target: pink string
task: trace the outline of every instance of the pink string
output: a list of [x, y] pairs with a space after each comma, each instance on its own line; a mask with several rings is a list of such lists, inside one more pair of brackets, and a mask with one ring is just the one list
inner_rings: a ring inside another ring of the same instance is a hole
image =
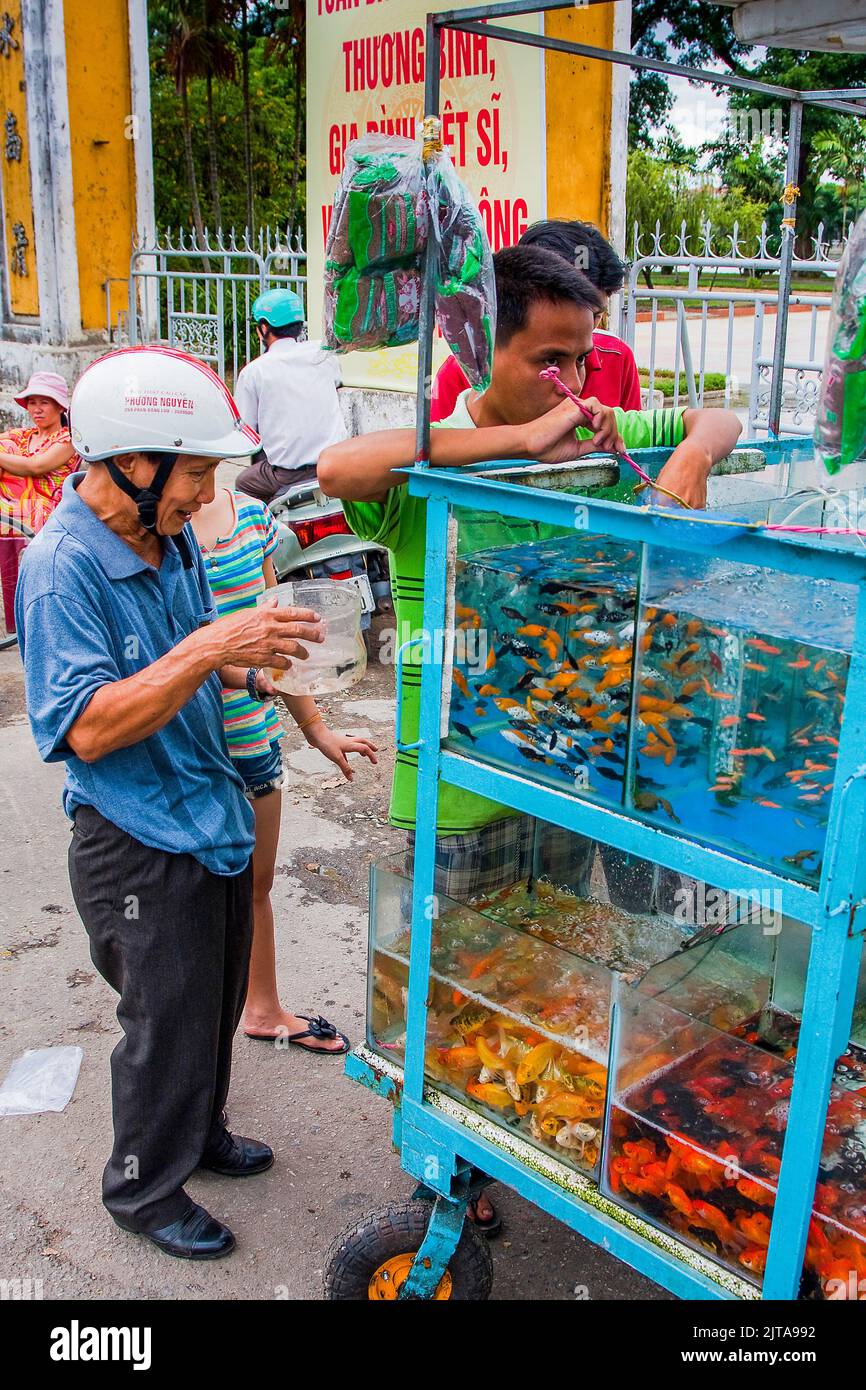
[[[594, 424], [592, 414], [579, 398], [561, 379], [558, 368], [554, 367], [542, 369], [539, 375], [540, 379], [551, 381], [560, 392], [576, 405], [590, 425]], [[632, 468], [642, 481], [651, 487], [655, 487], [653, 481], [634, 461], [629, 454], [624, 451], [614, 455], [621, 458]]]

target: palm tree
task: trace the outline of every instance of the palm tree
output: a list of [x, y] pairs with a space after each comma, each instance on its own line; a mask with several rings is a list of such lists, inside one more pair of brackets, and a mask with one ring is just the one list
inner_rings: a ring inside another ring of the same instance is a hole
[[174, 0], [169, 7], [170, 36], [166, 52], [166, 60], [180, 98], [183, 147], [194, 227], [200, 244], [204, 245], [204, 227], [193, 151], [188, 89], [190, 79], [201, 72], [201, 48], [202, 28], [201, 19], [188, 0]]
[[305, 25], [306, 17], [306, 6], [304, 0], [289, 0], [288, 13], [277, 21], [274, 32], [267, 44], [267, 56], [285, 65], [291, 64], [293, 72], [294, 102], [294, 140], [291, 190], [287, 221], [289, 227], [294, 229], [297, 217], [299, 180], [301, 163], [301, 147], [303, 131], [303, 104], [306, 70]]
[[235, 55], [232, 44], [233, 34], [229, 22], [231, 7], [230, 0], [203, 0], [203, 15], [204, 27], [202, 51], [206, 83], [206, 115], [208, 154], [208, 167], [212, 215], [215, 228], [219, 230], [222, 224], [219, 184], [218, 150], [213, 101], [213, 78], [234, 80], [236, 70]]
[[846, 117], [839, 120], [835, 128], [817, 132], [811, 141], [814, 153], [813, 166], [818, 177], [827, 172], [841, 182], [842, 224], [842, 239], [846, 233], [849, 187], [852, 182], [856, 182], [855, 208], [859, 205], [861, 185], [866, 167], [866, 143], [860, 119], [856, 117]]

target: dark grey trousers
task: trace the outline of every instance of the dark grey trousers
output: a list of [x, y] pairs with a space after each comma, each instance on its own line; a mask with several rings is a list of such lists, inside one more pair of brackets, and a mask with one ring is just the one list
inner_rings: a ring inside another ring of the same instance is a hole
[[215, 876], [189, 855], [172, 854], [146, 847], [88, 806], [77, 809], [68, 857], [73, 898], [89, 936], [91, 957], [101, 976], [121, 995], [116, 1014], [125, 1034], [111, 1055], [114, 1146], [103, 1176], [103, 1201], [112, 1215], [135, 1230], [156, 1229], [178, 1219], [188, 1201], [182, 1186], [197, 1165], [207, 1145], [222, 1132], [220, 1117], [229, 1087], [233, 1036], [241, 1016], [246, 990], [252, 932], [251, 867], [235, 877]]

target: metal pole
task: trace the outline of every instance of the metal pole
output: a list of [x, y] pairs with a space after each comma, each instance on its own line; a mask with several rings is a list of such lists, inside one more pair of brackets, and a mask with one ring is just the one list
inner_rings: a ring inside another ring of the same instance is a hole
[[[418, 349], [416, 439], [416, 461], [421, 467], [429, 464], [430, 418], [432, 383], [432, 353], [435, 328], [435, 285], [437, 245], [431, 215], [425, 259], [419, 322]], [[440, 79], [440, 30], [433, 17], [428, 14], [426, 30], [424, 118], [434, 118], [438, 127]], [[425, 157], [425, 174], [428, 168], [428, 161]], [[425, 131], [425, 149], [428, 135]]]
[[771, 435], [778, 437], [780, 429], [787, 330], [794, 245], [796, 233], [797, 188], [796, 181], [798, 172], [801, 142], [803, 103], [795, 100], [790, 106], [788, 148], [783, 203], [786, 213], [782, 221], [782, 245], [780, 249], [780, 267], [771, 387], [769, 405], [769, 430]]

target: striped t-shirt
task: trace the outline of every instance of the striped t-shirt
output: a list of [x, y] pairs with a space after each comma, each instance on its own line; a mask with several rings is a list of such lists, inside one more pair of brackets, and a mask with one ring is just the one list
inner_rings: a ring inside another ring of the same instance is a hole
[[[232, 494], [235, 518], [234, 528], [229, 536], [218, 540], [211, 550], [201, 547], [203, 560], [219, 616], [226, 616], [255, 606], [266, 587], [262, 564], [276, 549], [278, 542], [277, 526], [270, 512], [259, 502], [237, 493]], [[272, 704], [252, 701], [246, 691], [224, 689], [222, 693], [224, 720], [229, 752], [233, 758], [257, 757], [268, 752], [272, 741], [280, 737], [282, 729]]]

